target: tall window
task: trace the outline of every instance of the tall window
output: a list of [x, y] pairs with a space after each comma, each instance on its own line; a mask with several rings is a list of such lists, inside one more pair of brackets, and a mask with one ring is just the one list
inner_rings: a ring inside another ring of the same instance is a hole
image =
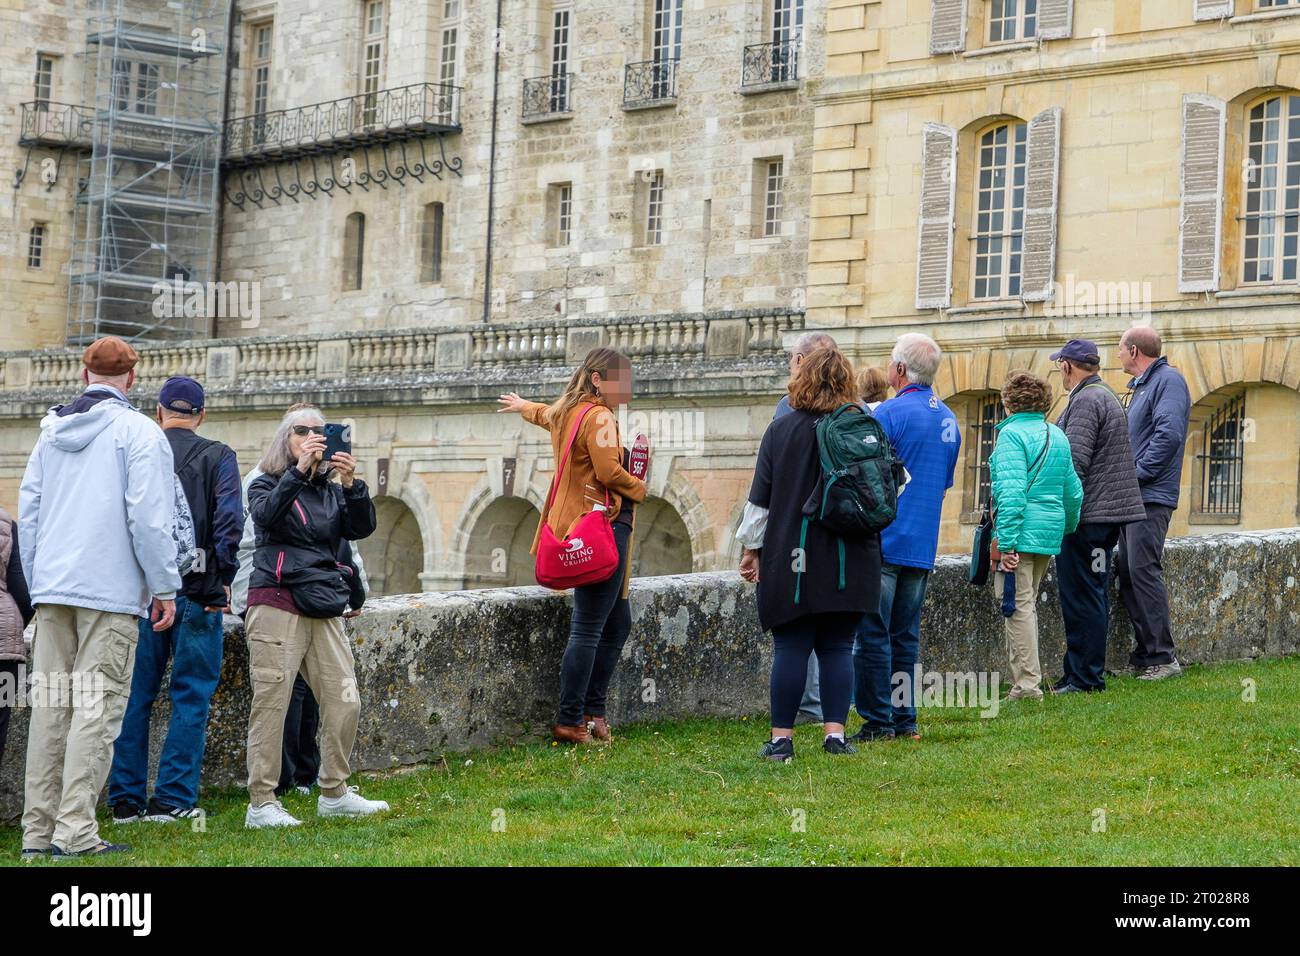
[[772, 0], [772, 82], [781, 82], [794, 79], [798, 77], [797, 62], [798, 47], [802, 39], [803, 21], [803, 0]]
[[156, 65], [143, 62], [134, 62], [120, 57], [114, 59], [112, 93], [116, 109], [120, 111], [131, 111], [144, 115], [155, 115], [157, 111], [157, 96], [159, 88], [159, 70]]
[[53, 94], [53, 84], [54, 58], [44, 54], [37, 54], [35, 67], [34, 92], [35, 109], [39, 111], [46, 111]]
[[[439, 82], [446, 87], [457, 85], [458, 65], [460, 0], [444, 0], [439, 53]], [[453, 96], [450, 90], [445, 90], [439, 100], [440, 105], [446, 105], [440, 118], [444, 122], [452, 121]]]
[[1036, 37], [1037, 17], [1037, 0], [991, 0], [989, 18], [989, 43], [999, 43], [1030, 39]]
[[1300, 95], [1273, 96], [1256, 104], [1249, 112], [1247, 134], [1248, 163], [1246, 167], [1243, 266], [1243, 282], [1250, 283], [1294, 282], [1297, 277], [1297, 240], [1300, 223]]
[[1233, 399], [1215, 413], [1204, 427], [1202, 451], [1199, 456], [1201, 487], [1199, 513], [1240, 517], [1242, 498], [1244, 463], [1244, 413], [1245, 395]]
[[681, 58], [683, 0], [654, 0], [654, 8], [652, 30], [652, 58], [655, 62], [676, 61]]
[[1005, 123], [988, 130], [979, 137], [976, 213], [972, 239], [974, 243], [973, 299], [994, 299], [1019, 296], [1021, 289], [1022, 255], [1026, 161], [1026, 125], [1022, 123]]
[[424, 282], [441, 282], [442, 276], [444, 238], [444, 205], [440, 201], [425, 204], [421, 232], [421, 277]]
[[260, 116], [268, 110], [270, 74], [273, 44], [273, 22], [267, 21], [253, 26], [250, 64], [251, 70], [250, 105], [250, 113]]
[[361, 289], [363, 280], [365, 216], [361, 213], [356, 212], [349, 215], [345, 222], [342, 283], [344, 291], [352, 291]]
[[969, 513], [979, 514], [990, 501], [991, 483], [989, 460], [994, 447], [996, 436], [995, 426], [1006, 416], [998, 393], [991, 393], [981, 397], [972, 404], [972, 413], [968, 420], [968, 434], [966, 444], [966, 477], [964, 495], [965, 510]]
[[570, 72], [571, 10], [566, 8], [554, 11], [552, 35], [551, 98], [550, 106], [551, 112], [568, 112], [568, 76]]
[[386, 52], [386, 28], [384, 0], [366, 0], [363, 7], [362, 83], [363, 103], [363, 124], [376, 123], [378, 94], [382, 87]]
[[783, 159], [765, 161], [764, 194], [762, 232], [763, 237], [780, 236], [782, 226], [783, 190]]
[[647, 187], [645, 245], [662, 245], [663, 235], [664, 175], [662, 170], [656, 170], [648, 180]]
[[550, 245], [554, 247], [566, 247], [570, 245], [572, 230], [573, 188], [571, 183], [552, 184], [548, 191], [548, 221], [551, 225], [550, 234]]
[[43, 223], [34, 223], [29, 230], [27, 265], [29, 269], [40, 269], [43, 265], [47, 231], [47, 226]]

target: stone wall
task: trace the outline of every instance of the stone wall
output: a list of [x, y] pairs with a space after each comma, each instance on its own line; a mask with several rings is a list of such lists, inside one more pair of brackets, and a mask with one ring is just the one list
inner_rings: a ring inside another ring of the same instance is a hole
[[[351, 628], [363, 709], [354, 762], [355, 769], [375, 769], [434, 760], [444, 752], [544, 739], [553, 714], [570, 600], [537, 587], [394, 597], [373, 602]], [[633, 630], [611, 688], [611, 721], [615, 724], [699, 715], [733, 716], [766, 712], [770, 641], [759, 628], [752, 588], [731, 571], [642, 579], [632, 585]], [[1300, 650], [1300, 528], [1277, 531], [1183, 539], [1169, 543], [1165, 561], [1180, 659], [1196, 663], [1291, 654]], [[938, 671], [1006, 670], [1001, 621], [993, 595], [975, 595], [965, 580], [965, 559], [945, 557], [932, 578], [923, 617], [923, 668]], [[207, 786], [237, 785], [244, 776], [244, 737], [249, 699], [246, 652], [239, 627], [228, 627], [223, 681], [213, 703], [204, 773]], [[0, 818], [13, 820], [20, 810], [20, 775], [26, 735], [26, 711], [17, 711], [11, 726], [8, 758], [0, 772]], [[1053, 574], [1046, 580], [1039, 606], [1044, 674], [1058, 674], [1064, 641]], [[1121, 610], [1113, 618], [1107, 664], [1117, 671], [1125, 668], [1131, 629]], [[165, 729], [166, 703], [155, 710], [154, 760]]]

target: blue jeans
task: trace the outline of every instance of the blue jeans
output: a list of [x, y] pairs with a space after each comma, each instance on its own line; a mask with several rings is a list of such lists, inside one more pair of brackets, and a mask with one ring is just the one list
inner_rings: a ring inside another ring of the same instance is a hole
[[149, 729], [152, 707], [159, 694], [163, 675], [170, 656], [172, 663], [170, 685], [171, 715], [159, 765], [154, 797], [158, 802], [185, 810], [196, 806], [210, 700], [220, 678], [223, 649], [222, 612], [205, 612], [202, 605], [178, 596], [173, 627], [156, 633], [148, 619], [141, 620], [130, 694], [119, 735], [115, 743], [109, 782], [109, 804], [121, 802], [143, 808], [147, 802]]
[[[854, 665], [854, 702], [857, 712], [872, 730], [912, 733], [916, 727], [917, 688], [914, 673], [919, 657], [919, 632], [921, 611], [930, 572], [924, 569], [882, 563], [881, 570], [880, 609], [864, 615], [855, 636], [853, 653]], [[911, 693], [903, 695], [902, 706], [894, 706], [891, 697], [896, 674], [902, 674]]]

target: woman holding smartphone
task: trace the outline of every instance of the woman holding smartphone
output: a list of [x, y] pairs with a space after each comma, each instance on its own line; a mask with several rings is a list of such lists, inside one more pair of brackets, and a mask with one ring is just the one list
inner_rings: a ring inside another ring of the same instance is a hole
[[[569, 638], [562, 661], [560, 701], [552, 735], [560, 743], [608, 743], [612, 739], [606, 719], [606, 697], [611, 676], [631, 628], [628, 588], [634, 520], [633, 504], [646, 498], [646, 483], [628, 472], [615, 410], [629, 401], [633, 389], [630, 359], [615, 350], [601, 347], [592, 350], [574, 373], [560, 398], [550, 405], [525, 400], [513, 392], [500, 396], [501, 411], [518, 412], [528, 421], [550, 431], [554, 459], [558, 466], [573, 435], [572, 448], [545, 520], [554, 535], [563, 539], [577, 519], [594, 509], [603, 508], [612, 528], [619, 557], [618, 567], [608, 580], [575, 588]], [[531, 551], [536, 554], [541, 528], [540, 520]]]
[[376, 528], [376, 511], [364, 482], [355, 477], [356, 460], [342, 450], [322, 461], [326, 445], [324, 417], [315, 407], [298, 407], [286, 413], [258, 467], [263, 473], [248, 488], [248, 505], [257, 540], [248, 592], [246, 624], [253, 695], [247, 745], [249, 805], [245, 818], [247, 828], [300, 825], [274, 797], [280, 774], [283, 731], [296, 675], [301, 672], [319, 703], [321, 758], [317, 816], [360, 816], [389, 809], [385, 802], [364, 799], [347, 783], [360, 710], [352, 654], [344, 633], [342, 618], [352, 597], [351, 572], [338, 561], [342, 542], [367, 538]]

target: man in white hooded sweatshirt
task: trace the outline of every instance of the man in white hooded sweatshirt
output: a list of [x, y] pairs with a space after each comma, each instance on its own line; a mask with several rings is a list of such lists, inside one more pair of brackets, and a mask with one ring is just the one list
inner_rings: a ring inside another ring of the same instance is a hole
[[30, 457], [20, 488], [20, 554], [37, 616], [33, 647], [32, 698], [27, 755], [22, 856], [80, 856], [127, 849], [101, 840], [94, 810], [111, 765], [113, 743], [120, 731], [133, 671], [139, 617], [151, 617], [155, 631], [171, 627], [180, 580], [175, 537], [175, 493], [171, 447], [158, 425], [127, 402], [126, 394], [135, 382], [136, 350], [120, 339], [105, 336], [88, 347], [83, 355], [85, 392], [74, 402], [51, 409], [41, 423], [41, 434]]

